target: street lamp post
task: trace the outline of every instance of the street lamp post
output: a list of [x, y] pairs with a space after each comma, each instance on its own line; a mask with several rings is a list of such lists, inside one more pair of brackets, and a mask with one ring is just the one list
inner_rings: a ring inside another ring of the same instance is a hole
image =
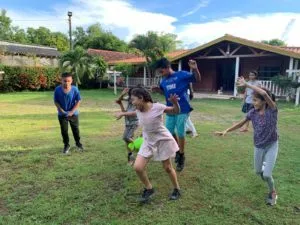
[[74, 49], [73, 48], [72, 43], [72, 29], [71, 22], [72, 12], [70, 11], [68, 11], [68, 14], [67, 14], [69, 18], [68, 20], [69, 22], [69, 38], [70, 50]]

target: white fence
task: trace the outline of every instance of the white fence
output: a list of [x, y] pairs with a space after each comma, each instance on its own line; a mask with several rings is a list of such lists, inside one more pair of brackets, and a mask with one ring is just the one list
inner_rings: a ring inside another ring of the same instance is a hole
[[129, 87], [133, 87], [139, 85], [143, 85], [141, 86], [148, 87], [155, 86], [159, 85], [160, 79], [161, 78], [135, 78], [129, 77], [127, 78], [126, 78], [125, 82], [125, 86]]
[[260, 80], [261, 84], [262, 82], [262, 87], [264, 87], [270, 91], [276, 96], [279, 97], [283, 97], [287, 96], [288, 92], [284, 89], [281, 88], [276, 85], [271, 81]]
[[[161, 78], [158, 77], [154, 78], [139, 78], [127, 77], [129, 78], [125, 79], [125, 86], [129, 87], [133, 87], [139, 85], [143, 85], [141, 86], [148, 87], [160, 85], [159, 84]], [[288, 93], [286, 90], [279, 87], [272, 82], [273, 81], [260, 80], [261, 83], [263, 87], [267, 88], [269, 90], [278, 97], [286, 97]]]

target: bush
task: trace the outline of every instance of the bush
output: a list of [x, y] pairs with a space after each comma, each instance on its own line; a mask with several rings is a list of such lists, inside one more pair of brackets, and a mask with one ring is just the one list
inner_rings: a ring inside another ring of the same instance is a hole
[[33, 90], [50, 90], [54, 88], [60, 81], [60, 73], [58, 68], [42, 67], [27, 67], [5, 66], [2, 65], [0, 68], [4, 71], [3, 79], [0, 83], [0, 91], [10, 91]]

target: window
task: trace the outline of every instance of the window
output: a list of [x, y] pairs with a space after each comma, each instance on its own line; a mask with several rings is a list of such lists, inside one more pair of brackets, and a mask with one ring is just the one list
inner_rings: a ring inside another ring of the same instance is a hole
[[280, 74], [280, 67], [278, 66], [279, 67], [273, 66], [262, 66], [264, 67], [259, 67], [258, 74], [258, 79], [261, 80], [270, 80], [271, 78]]

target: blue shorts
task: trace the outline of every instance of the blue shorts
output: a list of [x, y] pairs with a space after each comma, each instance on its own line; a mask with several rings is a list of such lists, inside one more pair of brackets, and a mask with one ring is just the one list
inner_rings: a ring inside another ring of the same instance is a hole
[[189, 115], [188, 113], [181, 113], [183, 114], [171, 115], [166, 115], [166, 126], [168, 130], [169, 130], [172, 135], [175, 135], [175, 127], [176, 129], [178, 138], [184, 138], [186, 135], [185, 128], [186, 130], [186, 122]]

